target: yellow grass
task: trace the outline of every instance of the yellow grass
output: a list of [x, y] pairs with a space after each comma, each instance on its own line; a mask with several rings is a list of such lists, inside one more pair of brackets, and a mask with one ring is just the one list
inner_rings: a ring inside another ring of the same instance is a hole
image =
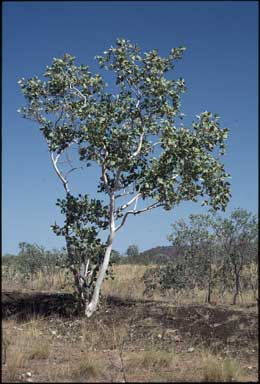
[[120, 297], [126, 299], [143, 299], [144, 297], [143, 292], [145, 288], [143, 281], [142, 282], [143, 275], [147, 268], [147, 266], [140, 265], [114, 265], [112, 271], [114, 276], [114, 280], [108, 278], [104, 283], [102, 290], [103, 295], [111, 295]]
[[[205, 303], [206, 291], [195, 289], [194, 292], [189, 290], [178, 293], [169, 290], [163, 293], [156, 289], [149, 297], [144, 294], [145, 289], [145, 285], [143, 281], [143, 275], [148, 268], [152, 268], [155, 266], [135, 265], [114, 265], [111, 270], [115, 279], [107, 278], [104, 282], [102, 288], [102, 294], [105, 296], [111, 295], [116, 296], [125, 300], [142, 300], [146, 299], [172, 301], [178, 305], [178, 303], [182, 304], [197, 303], [201, 304]], [[23, 282], [20, 275], [12, 275], [12, 279], [8, 274], [3, 274], [3, 289], [19, 289], [39, 291], [60, 291], [73, 292], [74, 288], [72, 274], [68, 274], [63, 270], [58, 270], [53, 274], [45, 274], [41, 271], [32, 278]], [[254, 293], [248, 290], [238, 297], [237, 306], [243, 306], [255, 303], [258, 296], [257, 287]], [[213, 291], [212, 296], [212, 304], [231, 304], [233, 300], [233, 293], [227, 292], [223, 297], [217, 292]], [[245, 279], [252, 268], [251, 269], [245, 268]]]
[[[4, 320], [4, 337], [7, 341], [7, 363], [5, 367], [4, 382], [22, 381], [21, 374], [32, 371], [33, 377], [40, 378], [44, 382], [77, 382], [81, 381], [98, 382], [157, 382], [172, 382], [177, 381], [196, 382], [218, 382], [247, 381], [244, 367], [242, 373], [236, 360], [216, 354], [207, 349], [193, 344], [191, 338], [187, 340], [188, 344], [182, 343], [182, 351], [177, 350], [174, 343], [171, 350], [142, 343], [138, 346], [133, 343], [129, 346], [124, 343], [128, 335], [129, 337], [131, 312], [129, 312], [129, 321], [112, 321], [108, 324], [102, 326], [98, 321], [86, 319], [74, 319], [65, 325], [62, 319], [53, 319], [35, 318], [28, 322], [24, 323], [13, 320]], [[63, 329], [68, 330], [65, 334], [67, 338], [59, 337]], [[80, 324], [75, 332], [69, 324]], [[188, 347], [194, 346], [192, 353], [188, 353]], [[56, 335], [52, 334], [51, 330], [56, 330]], [[156, 335], [160, 332], [156, 329]]]
[[220, 356], [216, 355], [206, 352], [202, 357], [202, 371], [203, 381], [208, 382], [227, 382], [238, 381], [241, 374], [240, 368], [238, 362], [233, 359], [229, 358], [223, 358]]

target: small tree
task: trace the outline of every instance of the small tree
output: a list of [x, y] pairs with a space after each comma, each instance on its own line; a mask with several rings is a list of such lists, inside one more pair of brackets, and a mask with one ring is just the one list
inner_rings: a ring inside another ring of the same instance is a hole
[[133, 244], [134, 245], [131, 245], [127, 248], [126, 253], [127, 256], [130, 261], [131, 259], [131, 262], [133, 262], [138, 258], [139, 254], [139, 250], [137, 245]]
[[258, 263], [252, 262], [247, 266], [246, 270], [242, 276], [242, 284], [244, 289], [249, 289], [252, 291], [253, 297], [254, 301], [258, 300], [257, 296], [258, 292], [258, 287], [259, 281], [258, 276], [259, 278], [258, 269]]
[[119, 264], [121, 261], [122, 256], [121, 255], [119, 251], [113, 250], [111, 251], [111, 255], [110, 259], [111, 263], [115, 264]]
[[43, 269], [45, 258], [45, 252], [44, 248], [35, 244], [30, 244], [22, 241], [19, 245], [20, 250], [17, 259], [17, 269], [22, 275], [24, 279], [34, 278], [35, 274]]
[[177, 249], [181, 257], [179, 260], [178, 264], [183, 265], [186, 271], [187, 279], [187, 288], [193, 279], [193, 285], [206, 290], [206, 302], [210, 303], [212, 291], [215, 279], [213, 268], [213, 263], [215, 256], [215, 237], [211, 227], [212, 223], [210, 215], [200, 214], [192, 214], [190, 217], [190, 224], [187, 224], [182, 220], [172, 225], [173, 229], [173, 233], [168, 238], [168, 240], [172, 241], [173, 246]]
[[169, 292], [173, 293], [176, 296], [180, 294], [181, 296], [184, 291], [190, 291], [193, 295], [195, 286], [195, 280], [191, 277], [190, 270], [188, 266], [185, 262], [177, 262], [176, 264], [172, 262], [167, 262], [169, 263], [153, 268], [148, 268], [144, 274], [144, 281], [145, 287], [144, 294], [151, 295], [154, 291], [159, 290], [164, 295]]
[[[226, 180], [228, 175], [218, 157], [223, 154], [228, 130], [220, 128], [218, 116], [206, 111], [200, 114], [190, 128], [182, 124], [183, 115], [180, 110], [180, 96], [186, 89], [184, 79], [170, 80], [165, 76], [182, 56], [185, 47], [174, 48], [167, 57], [161, 57], [156, 49], [142, 54], [139, 47], [123, 39], [117, 39], [115, 47], [110, 47], [103, 55], [97, 57], [100, 67], [112, 72], [117, 88], [115, 95], [106, 91], [104, 82], [99, 74], [93, 76], [85, 65], [76, 66], [74, 57], [68, 54], [61, 58], [55, 58], [44, 74], [46, 82], [36, 77], [26, 80], [22, 78], [19, 82], [28, 104], [20, 110], [23, 116], [37, 122], [46, 141], [54, 169], [61, 182], [66, 193], [66, 199], [59, 203], [66, 217], [64, 227], [54, 226], [54, 232], [65, 236], [68, 254], [68, 262], [75, 278], [75, 284], [81, 294], [84, 286], [88, 285], [88, 276], [94, 274], [88, 268], [93, 265], [97, 278], [90, 281], [93, 288], [88, 295], [81, 295], [85, 306], [85, 314], [90, 317], [97, 308], [101, 286], [108, 268], [113, 243], [116, 235], [126, 222], [130, 215], [137, 215], [161, 207], [169, 211], [184, 200], [196, 201], [199, 196], [209, 196], [203, 204], [209, 204], [215, 209], [224, 209], [230, 198], [229, 184]], [[80, 163], [87, 166], [96, 165], [100, 170], [100, 179], [97, 188], [108, 200], [105, 206], [101, 200], [89, 200], [87, 196], [73, 197], [69, 189], [69, 174], [76, 169], [71, 166], [67, 173], [63, 170], [60, 160], [73, 145], [77, 145]], [[100, 229], [108, 231], [107, 241], [103, 246], [98, 236]]]
[[221, 252], [222, 264], [223, 283], [229, 288], [232, 288], [234, 293], [233, 300], [233, 304], [236, 304], [238, 296], [242, 293], [241, 280], [242, 274], [245, 266], [250, 264], [253, 260], [255, 262], [257, 251], [255, 246], [258, 238], [258, 224], [256, 216], [244, 209], [238, 208], [231, 213], [230, 218], [226, 218], [216, 217], [215, 224], [215, 231], [220, 245], [219, 250]]

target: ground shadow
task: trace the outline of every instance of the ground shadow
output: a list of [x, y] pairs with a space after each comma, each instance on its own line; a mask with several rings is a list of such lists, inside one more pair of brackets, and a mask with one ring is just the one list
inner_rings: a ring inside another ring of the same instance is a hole
[[[78, 316], [84, 313], [79, 307], [76, 299], [74, 295], [69, 293], [57, 292], [53, 293], [47, 292], [31, 292], [9, 291], [2, 291], [2, 318], [7, 318], [14, 317], [18, 320], [22, 320], [37, 316], [47, 316], [56, 315], [64, 317]], [[101, 302], [106, 305], [120, 307], [127, 307], [136, 305], [138, 303], [133, 300], [124, 300], [118, 297], [112, 296], [102, 297]]]
[[67, 293], [58, 293], [36, 292], [34, 293], [30, 292], [8, 291], [4, 291], [2, 294], [2, 318], [14, 317], [18, 320], [22, 320], [37, 316], [44, 316], [57, 315], [65, 317], [73, 316], [79, 313], [77, 302], [73, 294]]

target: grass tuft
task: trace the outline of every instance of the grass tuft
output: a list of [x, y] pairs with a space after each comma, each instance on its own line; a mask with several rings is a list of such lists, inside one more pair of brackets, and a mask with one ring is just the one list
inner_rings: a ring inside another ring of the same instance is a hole
[[162, 350], [157, 351], [153, 350], [147, 350], [145, 351], [136, 352], [130, 353], [128, 355], [128, 361], [127, 366], [130, 368], [141, 367], [148, 370], [151, 369], [155, 369], [172, 368], [174, 364], [175, 355], [173, 352], [169, 352]]
[[208, 382], [225, 382], [238, 381], [240, 375], [240, 371], [239, 364], [234, 360], [230, 358], [222, 358], [218, 356], [208, 353], [206, 357], [204, 357], [202, 366], [203, 370], [203, 381]]
[[26, 358], [25, 357], [24, 352], [18, 349], [16, 349], [12, 351], [12, 357], [11, 357], [7, 360], [6, 369], [5, 382], [14, 382], [20, 379], [20, 372], [21, 368], [25, 365]]

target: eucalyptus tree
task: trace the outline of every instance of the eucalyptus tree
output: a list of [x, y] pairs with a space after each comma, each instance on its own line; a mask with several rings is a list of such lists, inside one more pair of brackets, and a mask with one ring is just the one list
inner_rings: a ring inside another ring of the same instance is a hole
[[233, 304], [236, 304], [238, 296], [242, 293], [241, 281], [242, 275], [246, 265], [250, 267], [251, 263], [256, 261], [257, 253], [257, 249], [256, 245], [258, 240], [258, 223], [256, 215], [253, 214], [245, 209], [237, 208], [231, 214], [229, 218], [223, 218], [219, 216], [215, 216], [214, 224], [215, 232], [218, 239], [219, 247], [219, 251], [221, 252], [222, 264], [223, 284], [234, 291], [233, 300]]
[[[42, 80], [37, 77], [26, 79], [22, 78], [19, 83], [27, 101], [26, 106], [20, 109], [23, 116], [37, 122], [48, 146], [53, 167], [66, 193], [65, 199], [59, 201], [62, 211], [66, 216], [64, 227], [54, 226], [55, 233], [65, 236], [68, 254], [68, 262], [74, 274], [76, 284], [81, 293], [81, 287], [89, 284], [87, 277], [93, 275], [89, 267], [93, 265], [96, 277], [91, 283], [94, 287], [90, 294], [85, 297], [85, 314], [90, 317], [97, 308], [100, 291], [109, 263], [113, 243], [116, 235], [125, 224], [128, 218], [160, 207], [168, 211], [186, 199], [194, 201], [203, 196], [207, 196], [203, 204], [209, 204], [215, 209], [225, 209], [230, 197], [228, 177], [220, 158], [224, 153], [228, 129], [220, 127], [218, 116], [206, 111], [197, 116], [190, 126], [182, 124], [183, 115], [180, 107], [181, 95], [186, 89], [184, 78], [170, 79], [167, 75], [175, 66], [175, 62], [182, 58], [185, 47], [173, 48], [166, 57], [160, 56], [157, 49], [142, 53], [140, 47], [124, 39], [117, 39], [115, 44], [97, 58], [100, 68], [111, 72], [110, 79], [116, 80], [111, 93], [100, 74], [92, 75], [87, 66], [83, 65], [77, 66], [73, 55], [65, 54], [63, 58], [55, 58], [44, 74], [46, 80]], [[73, 146], [77, 147], [80, 163], [86, 165], [96, 165], [100, 170], [100, 178], [96, 189], [107, 200], [89, 199], [88, 195], [74, 197], [69, 188], [69, 173], [63, 172], [61, 159]], [[107, 242], [103, 245], [100, 240], [100, 229], [108, 232]], [[91, 244], [96, 259], [92, 263], [92, 250], [85, 255], [86, 251]]]

